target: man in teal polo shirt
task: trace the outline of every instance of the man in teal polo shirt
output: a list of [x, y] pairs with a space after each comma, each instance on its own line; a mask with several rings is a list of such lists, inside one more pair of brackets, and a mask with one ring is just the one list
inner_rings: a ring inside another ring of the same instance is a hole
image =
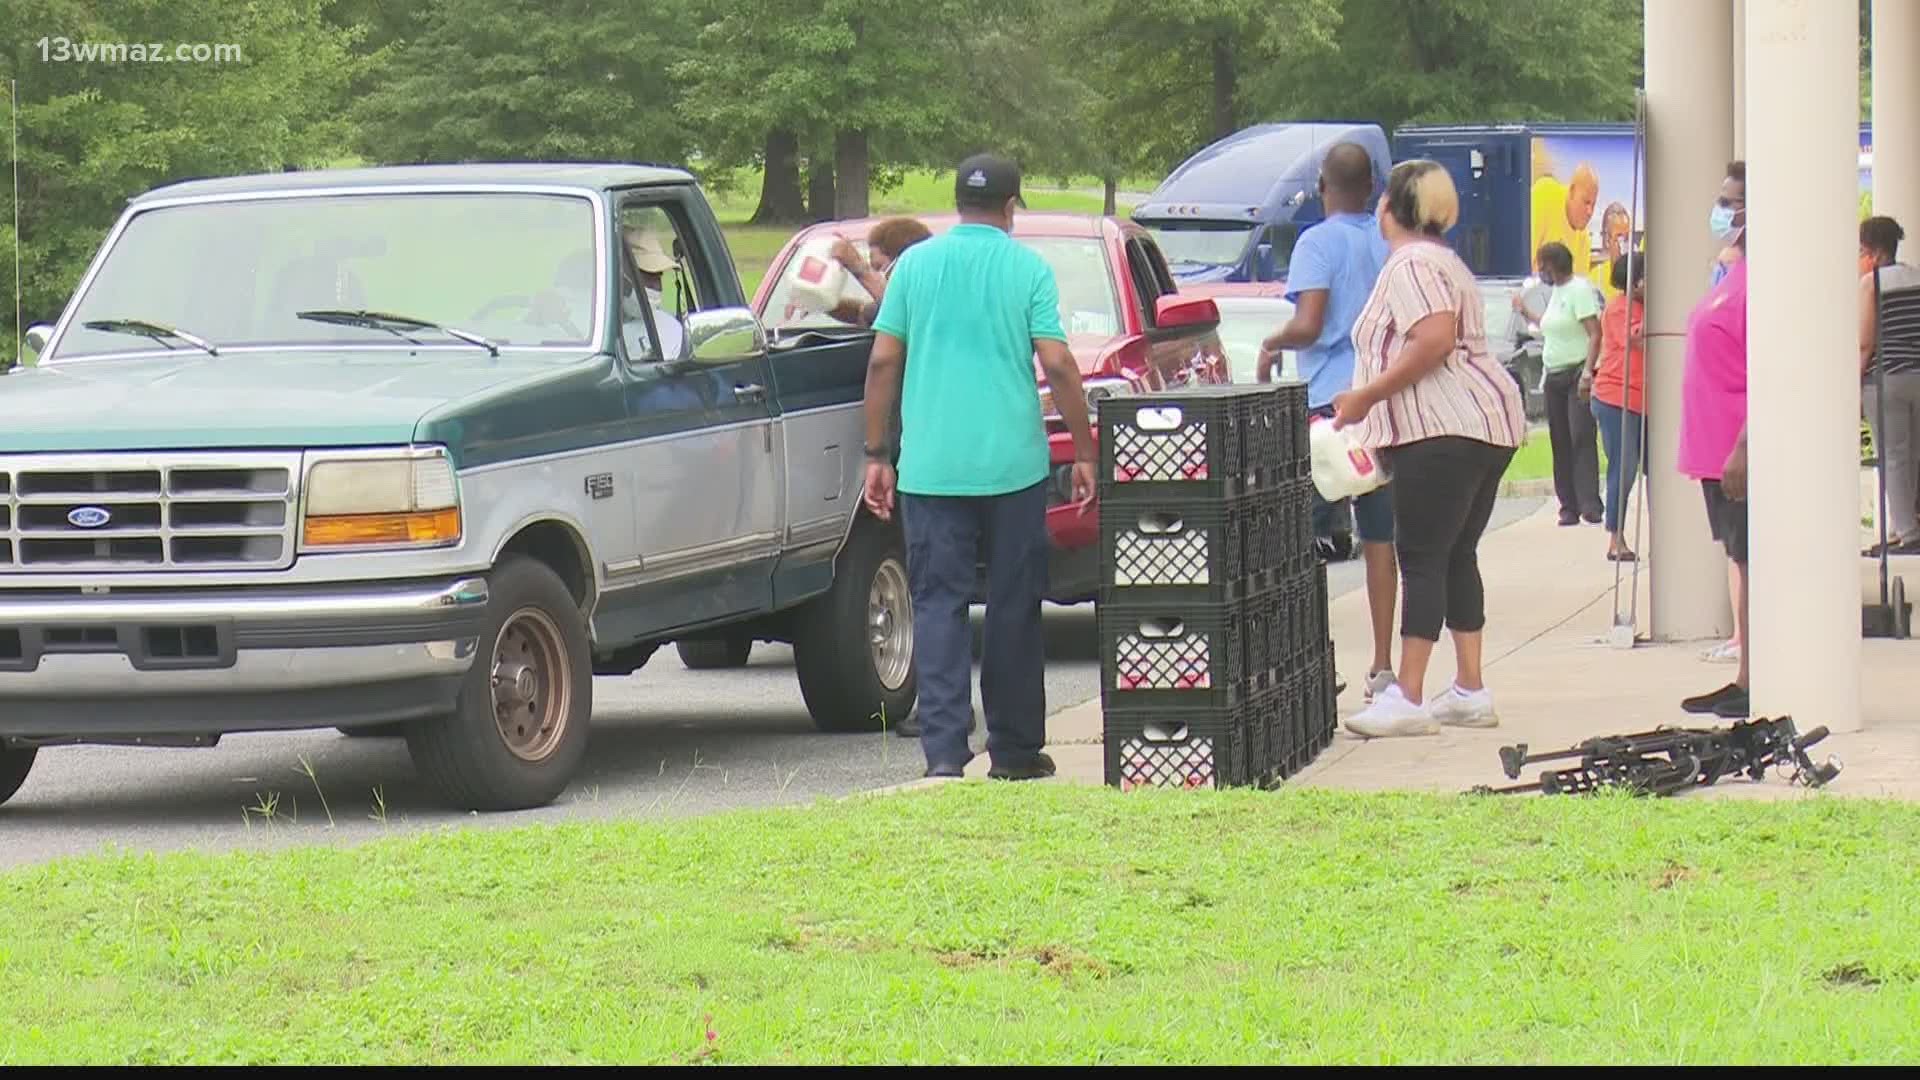
[[[959, 226], [909, 249], [896, 262], [877, 317], [866, 387], [866, 507], [883, 520], [892, 519], [898, 494], [906, 537], [914, 616], [921, 736], [929, 777], [959, 777], [970, 760], [972, 658], [969, 611], [980, 561], [987, 567], [987, 610], [981, 680], [992, 778], [1033, 779], [1053, 775], [1054, 764], [1045, 752], [1044, 640], [1040, 614], [1047, 578], [1046, 483], [1050, 462], [1034, 367], [1038, 356], [1074, 440], [1072, 498], [1084, 506], [1092, 499], [1095, 450], [1080, 378], [1060, 323], [1056, 282], [1048, 263], [1010, 236], [1016, 206], [1023, 206], [1017, 165], [984, 153], [961, 162], [955, 178]], [[902, 430], [897, 474], [885, 435], [898, 397]]]

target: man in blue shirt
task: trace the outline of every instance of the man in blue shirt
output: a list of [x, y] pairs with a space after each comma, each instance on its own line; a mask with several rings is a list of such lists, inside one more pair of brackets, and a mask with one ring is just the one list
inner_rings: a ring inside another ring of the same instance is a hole
[[[970, 760], [972, 641], [969, 613], [979, 561], [987, 567], [987, 608], [981, 678], [992, 778], [1018, 780], [1053, 776], [1054, 764], [1045, 752], [1044, 638], [1040, 613], [1048, 576], [1047, 487], [1050, 459], [1033, 365], [1037, 355], [1074, 440], [1071, 497], [1085, 508], [1093, 497], [1095, 448], [1080, 378], [1059, 319], [1057, 282], [1046, 261], [1010, 237], [1016, 205], [1022, 205], [1018, 166], [989, 154], [962, 161], [955, 178], [960, 224], [903, 252], [894, 266], [878, 312], [865, 393], [866, 441], [865, 505], [878, 519], [892, 519], [897, 493], [903, 518], [914, 621], [921, 736], [929, 777], [959, 777]], [[886, 437], [897, 394], [902, 409], [898, 471]]]
[[[1376, 191], [1371, 157], [1364, 147], [1348, 142], [1331, 147], [1322, 165], [1318, 190], [1327, 214], [1325, 220], [1301, 233], [1289, 262], [1287, 298], [1296, 306], [1293, 318], [1263, 343], [1258, 366], [1258, 379], [1268, 382], [1281, 351], [1295, 349], [1299, 370], [1308, 383], [1309, 407], [1315, 416], [1331, 417], [1333, 396], [1352, 388], [1355, 358], [1351, 332], [1374, 287], [1389, 251], [1370, 209]], [[1364, 554], [1374, 642], [1365, 687], [1366, 699], [1393, 682], [1391, 647], [1398, 581], [1390, 491], [1385, 486], [1354, 500], [1352, 514]], [[1328, 505], [1315, 493], [1313, 520], [1315, 536], [1323, 550], [1330, 548], [1334, 513], [1346, 516], [1347, 504]]]

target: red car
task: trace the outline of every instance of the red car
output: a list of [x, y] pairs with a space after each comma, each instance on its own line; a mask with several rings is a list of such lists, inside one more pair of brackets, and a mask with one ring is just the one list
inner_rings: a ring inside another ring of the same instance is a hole
[[[1078, 364], [1090, 405], [1120, 390], [1160, 390], [1180, 384], [1230, 382], [1230, 369], [1217, 331], [1218, 313], [1212, 299], [1181, 294], [1155, 242], [1144, 228], [1113, 217], [1024, 211], [1017, 216], [1013, 236], [1043, 256], [1054, 271], [1060, 294], [1061, 321]], [[1070, 501], [1071, 438], [1052, 403], [1052, 394], [1036, 364], [1053, 465], [1049, 493], [1048, 527], [1052, 546], [1049, 598], [1058, 604], [1092, 600], [1099, 586], [1099, 525], [1095, 508]], [[860, 333], [829, 315], [794, 305], [789, 271], [797, 252], [811, 240], [840, 233], [864, 250], [867, 233], [877, 219], [822, 223], [800, 231], [776, 256], [752, 303], [774, 342], [802, 335]], [[937, 235], [957, 223], [955, 214], [918, 216]]]

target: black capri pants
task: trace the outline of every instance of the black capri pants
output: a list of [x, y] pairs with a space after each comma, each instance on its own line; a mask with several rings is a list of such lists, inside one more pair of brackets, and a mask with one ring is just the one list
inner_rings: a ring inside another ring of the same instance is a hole
[[1463, 437], [1443, 436], [1401, 445], [1386, 452], [1396, 525], [1395, 539], [1403, 585], [1402, 636], [1437, 641], [1443, 626], [1458, 632], [1478, 632], [1485, 626], [1484, 590], [1477, 560], [1477, 546], [1489, 522], [1502, 478], [1515, 450]]

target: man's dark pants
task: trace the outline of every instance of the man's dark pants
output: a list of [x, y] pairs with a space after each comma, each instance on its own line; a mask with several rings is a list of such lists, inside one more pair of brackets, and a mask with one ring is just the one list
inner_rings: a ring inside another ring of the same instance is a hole
[[972, 497], [900, 496], [913, 604], [922, 747], [929, 766], [964, 766], [973, 756], [967, 740], [971, 729], [972, 639], [969, 610], [975, 592], [977, 563], [986, 562], [987, 608], [981, 678], [989, 756], [996, 765], [1016, 767], [1029, 763], [1045, 746], [1044, 641], [1041, 608], [1047, 581], [1046, 489], [1044, 483], [1011, 494]]

